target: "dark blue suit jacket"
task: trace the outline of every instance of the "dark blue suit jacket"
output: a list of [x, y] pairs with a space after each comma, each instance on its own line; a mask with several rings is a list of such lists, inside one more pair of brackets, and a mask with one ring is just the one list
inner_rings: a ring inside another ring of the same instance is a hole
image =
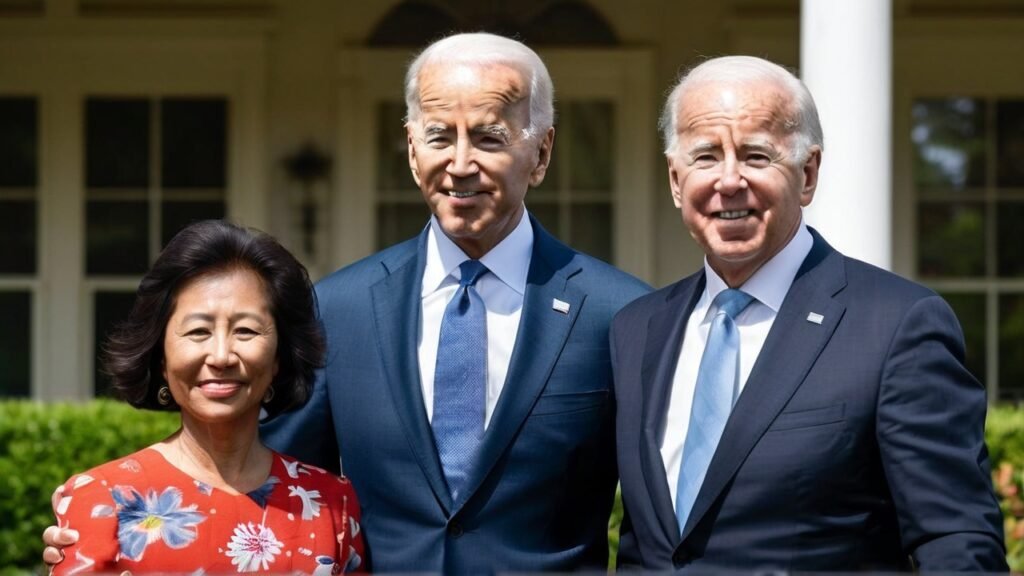
[[[602, 262], [570, 250], [533, 222], [534, 244], [520, 325], [505, 385], [481, 444], [480, 454], [465, 491], [455, 502], [448, 493], [424, 407], [417, 353], [426, 233], [344, 268], [317, 284], [317, 297], [330, 351], [326, 366], [316, 380], [314, 397], [302, 410], [285, 415], [264, 426], [262, 435], [271, 448], [337, 472], [339, 457], [361, 500], [363, 527], [374, 572], [492, 573], [498, 571], [547, 571], [605, 567], [607, 560], [607, 522], [615, 491], [614, 409], [607, 333], [612, 317], [623, 305], [650, 290], [644, 283]], [[553, 309], [554, 298], [569, 304], [568, 314]]]
[[[617, 447], [626, 516], [619, 556], [622, 563], [653, 569], [774, 569], [801, 571], [909, 568], [910, 559], [923, 570], [1006, 570], [1001, 514], [992, 489], [983, 432], [986, 409], [985, 389], [963, 368], [964, 349], [959, 324], [947, 304], [932, 291], [890, 273], [839, 254], [814, 232], [814, 245], [790, 289], [730, 417], [682, 535], [677, 526], [659, 446], [685, 325], [706, 284], [703, 271], [627, 305], [612, 324], [612, 348], [617, 406]], [[820, 323], [808, 320], [810, 313], [822, 315]]]

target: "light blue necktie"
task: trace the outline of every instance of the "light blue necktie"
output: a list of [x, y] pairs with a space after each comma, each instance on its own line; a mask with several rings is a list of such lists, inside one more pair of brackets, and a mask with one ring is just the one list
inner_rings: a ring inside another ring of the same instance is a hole
[[677, 487], [676, 510], [680, 533], [684, 528], [708, 469], [737, 396], [738, 385], [740, 337], [733, 319], [752, 302], [753, 297], [739, 290], [727, 289], [718, 294], [713, 303], [718, 309], [712, 321], [706, 345], [700, 362], [687, 434], [684, 445]]
[[432, 427], [440, 459], [452, 498], [456, 499], [459, 491], [468, 476], [484, 427], [487, 355], [486, 311], [483, 301], [473, 286], [480, 277], [489, 270], [477, 260], [467, 260], [460, 265], [461, 277], [458, 290], [447, 306], [442, 319], [437, 354], [434, 385]]

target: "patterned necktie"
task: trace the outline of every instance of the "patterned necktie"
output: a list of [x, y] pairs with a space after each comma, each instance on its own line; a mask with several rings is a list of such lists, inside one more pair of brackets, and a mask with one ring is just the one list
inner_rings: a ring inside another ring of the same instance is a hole
[[440, 459], [452, 498], [456, 499], [459, 491], [468, 476], [484, 427], [487, 351], [486, 315], [484, 303], [474, 287], [477, 279], [489, 270], [477, 260], [467, 260], [460, 265], [461, 275], [459, 287], [446, 309], [442, 318], [435, 373], [432, 427]]
[[739, 290], [727, 288], [716, 297], [713, 304], [717, 306], [717, 312], [713, 318], [699, 368], [677, 486], [676, 513], [681, 534], [683, 530], [718, 444], [737, 395], [739, 366], [739, 334], [733, 319], [752, 302], [753, 297]]

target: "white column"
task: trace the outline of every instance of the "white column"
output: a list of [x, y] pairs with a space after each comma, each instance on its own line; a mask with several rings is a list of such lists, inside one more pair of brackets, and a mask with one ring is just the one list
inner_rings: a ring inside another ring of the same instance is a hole
[[813, 203], [805, 212], [808, 223], [818, 229], [833, 246], [848, 255], [888, 269], [892, 260], [892, 98], [891, 81], [892, 59], [892, 0], [801, 0], [801, 73], [816, 102], [824, 130], [825, 146], [819, 183]]

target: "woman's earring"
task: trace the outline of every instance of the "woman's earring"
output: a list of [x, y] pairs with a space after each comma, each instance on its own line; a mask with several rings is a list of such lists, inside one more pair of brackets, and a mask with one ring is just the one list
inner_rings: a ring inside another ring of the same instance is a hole
[[162, 406], [168, 406], [172, 404], [173, 399], [170, 391], [168, 386], [163, 386], [158, 390], [157, 399], [158, 403]]
[[271, 385], [267, 390], [261, 402], [265, 405], [269, 404], [273, 400], [275, 393], [274, 389]]

